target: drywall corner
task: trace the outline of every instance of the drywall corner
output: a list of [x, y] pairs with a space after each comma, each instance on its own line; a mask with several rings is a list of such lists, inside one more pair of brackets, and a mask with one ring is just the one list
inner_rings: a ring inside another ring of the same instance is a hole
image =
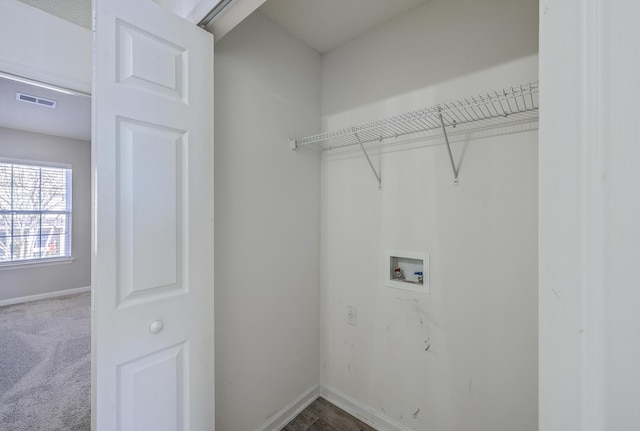
[[290, 149], [288, 139], [320, 132], [320, 56], [258, 12], [247, 18], [215, 46], [215, 237], [216, 427], [228, 431], [244, 431], [258, 428], [310, 387], [318, 384], [319, 362], [319, 335], [320, 165], [318, 152]]

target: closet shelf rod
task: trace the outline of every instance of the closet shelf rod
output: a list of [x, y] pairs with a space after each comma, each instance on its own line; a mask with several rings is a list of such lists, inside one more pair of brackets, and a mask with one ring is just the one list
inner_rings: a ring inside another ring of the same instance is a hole
[[364, 145], [374, 142], [398, 142], [398, 139], [424, 136], [424, 133], [442, 129], [442, 125], [456, 127], [468, 124], [471, 129], [474, 122], [480, 125], [503, 125], [517, 121], [537, 119], [539, 86], [537, 81], [487, 93], [483, 95], [465, 98], [406, 113], [385, 119], [298, 139], [290, 139], [290, 145], [292, 149], [319, 144], [321, 148], [330, 150], [355, 145]]

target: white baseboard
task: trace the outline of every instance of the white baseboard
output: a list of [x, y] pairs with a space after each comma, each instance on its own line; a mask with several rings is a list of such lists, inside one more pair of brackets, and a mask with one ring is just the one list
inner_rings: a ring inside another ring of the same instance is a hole
[[17, 298], [13, 298], [2, 300], [0, 300], [0, 307], [3, 306], [12, 305], [27, 302], [44, 299], [48, 299], [58, 297], [71, 295], [91, 291], [91, 286], [78, 288], [68, 289], [60, 291], [21, 297]]
[[320, 395], [328, 401], [355, 417], [366, 423], [379, 431], [413, 431], [408, 428], [396, 422], [392, 419], [378, 411], [361, 403], [333, 388], [321, 385], [319, 388]]
[[333, 388], [321, 385], [316, 385], [302, 394], [274, 415], [255, 431], [280, 431], [301, 412], [320, 396], [355, 417], [379, 431], [413, 431], [408, 428], [396, 422], [392, 419], [370, 407], [369, 407]]
[[279, 431], [283, 428], [301, 412], [320, 396], [319, 386], [315, 385], [302, 394], [278, 412], [276, 413], [255, 431]]

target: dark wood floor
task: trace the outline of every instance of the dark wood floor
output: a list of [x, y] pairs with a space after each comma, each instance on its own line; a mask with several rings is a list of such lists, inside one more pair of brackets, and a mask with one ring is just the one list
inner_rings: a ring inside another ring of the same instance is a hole
[[364, 423], [322, 398], [318, 398], [285, 427], [282, 431], [377, 431]]

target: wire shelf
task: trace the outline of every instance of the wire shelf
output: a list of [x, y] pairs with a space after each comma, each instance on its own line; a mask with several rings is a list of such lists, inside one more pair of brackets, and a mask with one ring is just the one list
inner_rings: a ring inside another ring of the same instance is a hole
[[538, 81], [511, 87], [481, 95], [458, 100], [368, 123], [290, 141], [291, 148], [299, 148], [305, 146], [318, 146], [324, 150], [329, 150], [374, 142], [383, 142], [387, 140], [413, 139], [436, 129], [463, 126], [470, 129], [476, 125], [481, 128], [490, 125], [501, 125], [512, 122], [537, 118], [539, 103], [538, 97], [539, 85]]

